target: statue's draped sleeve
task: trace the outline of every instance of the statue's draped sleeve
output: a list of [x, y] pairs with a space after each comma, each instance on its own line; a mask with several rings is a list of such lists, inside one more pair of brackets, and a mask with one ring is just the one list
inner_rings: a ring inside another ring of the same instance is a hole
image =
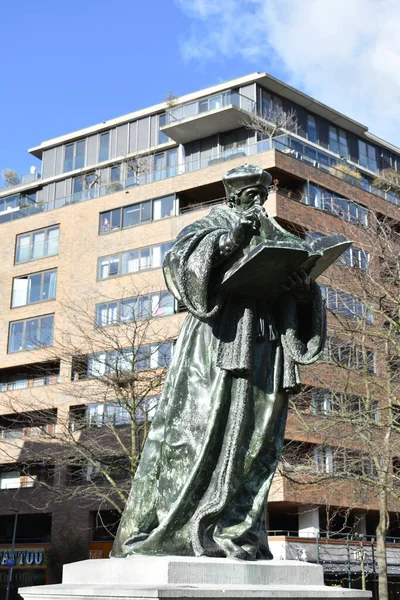
[[216, 289], [216, 282], [212, 283], [213, 268], [220, 262], [219, 241], [221, 236], [229, 231], [229, 220], [223, 216], [225, 211], [212, 211], [210, 215], [184, 228], [167, 254], [163, 266], [167, 287], [175, 297], [183, 302], [191, 314], [202, 321], [209, 321], [217, 314], [220, 308], [220, 303]]

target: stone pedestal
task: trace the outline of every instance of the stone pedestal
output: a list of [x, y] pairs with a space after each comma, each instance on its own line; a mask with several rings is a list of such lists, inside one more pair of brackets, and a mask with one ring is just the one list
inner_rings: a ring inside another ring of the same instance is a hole
[[181, 557], [153, 557], [137, 556], [125, 559], [108, 559], [88, 560], [65, 565], [63, 571], [63, 583], [58, 585], [38, 586], [18, 589], [24, 600], [107, 600], [111, 599], [128, 600], [147, 600], [160, 598], [177, 599], [219, 599], [228, 600], [236, 598], [266, 599], [271, 598], [282, 600], [297, 599], [371, 599], [371, 593], [341, 588], [328, 587], [323, 585], [323, 571], [321, 566], [299, 561], [259, 561], [251, 562], [228, 559], [220, 559]]

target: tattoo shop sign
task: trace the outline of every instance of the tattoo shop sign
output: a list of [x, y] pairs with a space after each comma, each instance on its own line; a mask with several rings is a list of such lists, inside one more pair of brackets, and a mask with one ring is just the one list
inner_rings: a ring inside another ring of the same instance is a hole
[[16, 568], [27, 567], [35, 568], [40, 567], [45, 567], [45, 550], [42, 548], [15, 548], [13, 552], [11, 548], [6, 548], [4, 549], [0, 549], [0, 568], [8, 567], [12, 566]]

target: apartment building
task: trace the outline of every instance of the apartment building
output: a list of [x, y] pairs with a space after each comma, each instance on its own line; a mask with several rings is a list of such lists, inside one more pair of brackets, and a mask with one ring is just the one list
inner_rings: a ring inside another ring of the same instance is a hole
[[[275, 179], [265, 209], [291, 232], [310, 238], [324, 232], [346, 231], [346, 223], [359, 233], [342, 269], [368, 269], [368, 251], [363, 248], [363, 231], [369, 227], [369, 211], [399, 221], [400, 198], [394, 191], [373, 186], [377, 173], [387, 168], [400, 173], [400, 149], [368, 132], [368, 128], [265, 73], [255, 73], [43, 142], [28, 151], [40, 160], [42, 167], [22, 176], [7, 170], [0, 194], [0, 224], [3, 257], [0, 268], [2, 314], [0, 342], [0, 541], [2, 586], [6, 580], [15, 515], [18, 515], [14, 577], [17, 585], [48, 582], [49, 563], [46, 559], [49, 549], [66, 543], [64, 532], [78, 532], [92, 558], [106, 557], [112, 544], [108, 519], [114, 507], [109, 503], [82, 500], [77, 490], [90, 485], [93, 469], [80, 464], [78, 478], [65, 474], [69, 498], [60, 504], [52, 490], [54, 474], [48, 459], [45, 466], [39, 455], [53, 456], [57, 431], [64, 429], [74, 434], [74, 421], [78, 413], [97, 436], [108, 422], [104, 415], [123, 431], [128, 415], [93, 400], [84, 388], [96, 374], [104, 374], [108, 347], [93, 346], [90, 332], [83, 342], [66, 337], [72, 326], [66, 308], [91, 320], [94, 340], [99, 330], [114, 330], [142, 311], [153, 316], [163, 349], [155, 351], [145, 366], [154, 369], [167, 364], [185, 314], [165, 288], [161, 268], [163, 257], [180, 229], [206, 214], [212, 206], [224, 202], [223, 176], [226, 171], [247, 161], [269, 170]], [[310, 488], [300, 491], [278, 475], [270, 499], [267, 525], [276, 557], [324, 561], [328, 580], [348, 570], [349, 545], [341, 539], [327, 544], [324, 498]], [[340, 486], [330, 502], [358, 515], [357, 528], [365, 536], [374, 534], [378, 508], [376, 499], [351, 495], [351, 483]], [[296, 114], [295, 126], [271, 139], [252, 128], [248, 121], [253, 114], [267, 114], [271, 107]], [[325, 368], [326, 387], [316, 384], [315, 366], [302, 375], [314, 406], [325, 402], [335, 383], [328, 364]], [[391, 539], [390, 560], [392, 576], [400, 576], [400, 545]], [[287, 440], [318, 444], [301, 436], [293, 418], [289, 418]], [[316, 468], [324, 470], [331, 463], [329, 447], [316, 453]], [[340, 304], [341, 296], [325, 284], [326, 302]], [[348, 290], [353, 313], [362, 314], [364, 308]], [[393, 505], [393, 536], [400, 536]], [[376, 368], [377, 360], [371, 347], [371, 372]], [[154, 344], [154, 336], [142, 344]]]

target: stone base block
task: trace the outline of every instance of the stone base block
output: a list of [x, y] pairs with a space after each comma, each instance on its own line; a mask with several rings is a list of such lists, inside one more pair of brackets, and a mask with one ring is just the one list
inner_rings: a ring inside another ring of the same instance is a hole
[[107, 600], [111, 599], [132, 600], [148, 600], [157, 598], [174, 599], [211, 599], [232, 600], [237, 598], [293, 600], [311, 599], [315, 600], [330, 599], [371, 599], [371, 593], [341, 588], [328, 587], [323, 585], [323, 571], [321, 566], [298, 561], [259, 561], [251, 562], [228, 559], [219, 559], [184, 557], [154, 557], [136, 556], [128, 559], [103, 559], [82, 561], [63, 566], [63, 584], [23, 588], [18, 591], [25, 600]]

